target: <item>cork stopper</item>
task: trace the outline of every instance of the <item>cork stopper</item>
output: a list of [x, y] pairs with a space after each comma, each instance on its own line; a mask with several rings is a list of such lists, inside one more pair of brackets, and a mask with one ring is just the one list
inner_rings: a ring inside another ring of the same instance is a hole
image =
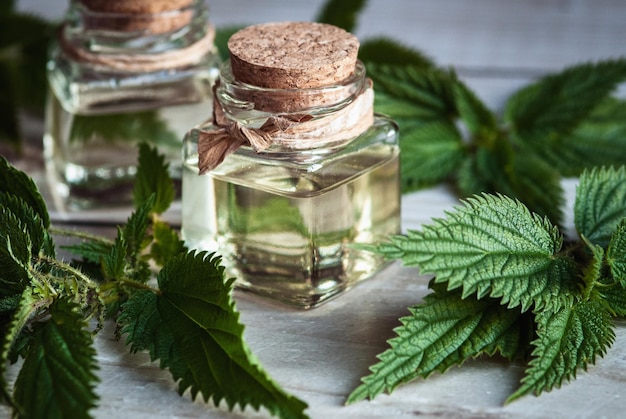
[[100, 0], [78, 0], [82, 5], [91, 11], [99, 14], [92, 15], [87, 18], [87, 23], [90, 28], [127, 32], [134, 32], [141, 31], [151, 34], [162, 34], [174, 31], [186, 25], [192, 20], [193, 12], [189, 8], [195, 0], [126, 0], [122, 1]]
[[283, 22], [256, 25], [245, 28], [234, 34], [228, 42], [233, 76], [238, 81], [265, 88], [288, 89], [301, 89], [314, 88], [336, 84], [348, 78], [355, 70], [359, 45], [358, 38], [342, 29], [328, 24], [306, 22]]

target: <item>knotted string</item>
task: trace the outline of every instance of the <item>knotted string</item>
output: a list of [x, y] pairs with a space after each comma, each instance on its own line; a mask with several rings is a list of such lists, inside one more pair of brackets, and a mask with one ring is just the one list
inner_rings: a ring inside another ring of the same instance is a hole
[[204, 174], [214, 169], [221, 164], [228, 155], [245, 145], [249, 146], [257, 152], [263, 152], [275, 143], [293, 150], [327, 146], [353, 138], [364, 132], [373, 122], [373, 93], [370, 80], [365, 84], [364, 88], [353, 101], [341, 109], [323, 116], [315, 116], [308, 114], [284, 114], [270, 117], [258, 128], [246, 127], [237, 121], [227, 117], [215, 91], [219, 85], [219, 79], [214, 86], [213, 129], [198, 131], [199, 174]]
[[64, 28], [61, 28], [59, 39], [59, 43], [61, 48], [66, 55], [77, 61], [92, 64], [105, 66], [112, 69], [133, 72], [151, 72], [179, 68], [198, 63], [204, 56], [214, 48], [215, 28], [209, 24], [206, 28], [204, 36], [192, 44], [184, 48], [167, 51], [155, 54], [111, 54], [93, 53], [85, 49], [72, 44], [63, 36]]

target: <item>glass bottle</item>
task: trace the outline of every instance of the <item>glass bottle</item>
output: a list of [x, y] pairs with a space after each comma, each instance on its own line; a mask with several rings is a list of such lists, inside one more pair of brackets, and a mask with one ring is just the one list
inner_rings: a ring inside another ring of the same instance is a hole
[[[376, 243], [400, 231], [399, 147], [397, 125], [387, 117], [373, 114], [373, 92], [363, 64], [354, 59], [350, 75], [345, 79], [328, 84], [302, 88], [280, 88], [264, 87], [240, 81], [242, 77], [234, 76], [232, 46], [233, 38], [228, 42], [232, 58], [222, 65], [215, 91], [214, 120], [191, 130], [184, 139], [183, 150], [182, 233], [186, 244], [193, 249], [213, 251], [220, 255], [228, 274], [235, 277], [238, 287], [302, 308], [314, 307], [374, 274], [387, 263], [381, 258], [354, 245]], [[218, 156], [215, 167], [203, 174], [204, 149], [200, 146], [206, 135], [222, 135], [224, 123], [249, 136], [270, 132], [273, 137], [271, 144], [262, 150], [250, 143], [227, 136], [227, 144], [243, 142], [236, 151]], [[300, 31], [306, 31], [312, 23], [295, 24], [278, 24], [278, 32], [297, 36]], [[275, 117], [292, 120], [292, 126], [284, 131], [268, 128]], [[268, 25], [258, 25], [262, 29], [265, 34]]]
[[132, 187], [137, 164], [138, 142], [148, 142], [166, 156], [175, 179], [181, 179], [180, 147], [182, 138], [189, 126], [200, 123], [213, 106], [211, 86], [218, 72], [219, 60], [213, 41], [214, 29], [208, 22], [208, 11], [203, 0], [144, 0], [122, 1], [94, 0], [72, 0], [55, 44], [51, 49], [47, 71], [50, 89], [45, 122], [44, 153], [51, 190], [59, 211], [129, 205], [132, 201]]

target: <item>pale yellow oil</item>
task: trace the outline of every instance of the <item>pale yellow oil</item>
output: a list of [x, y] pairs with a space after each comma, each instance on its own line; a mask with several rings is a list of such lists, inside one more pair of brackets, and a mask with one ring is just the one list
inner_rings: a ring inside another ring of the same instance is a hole
[[183, 236], [187, 245], [194, 249], [215, 251], [221, 257], [229, 275], [235, 277], [239, 287], [305, 308], [313, 307], [360, 281], [371, 276], [387, 263], [381, 258], [356, 246], [377, 243], [400, 230], [399, 160], [397, 151], [389, 153], [393, 146], [358, 153], [352, 158], [339, 159], [323, 170], [304, 173], [287, 164], [258, 166], [238, 156], [228, 158], [214, 175], [198, 176], [197, 157], [188, 159], [183, 165]]
[[135, 111], [119, 110], [112, 106], [104, 113], [73, 113], [66, 110], [56, 96], [50, 94], [44, 138], [44, 149], [48, 172], [52, 183], [53, 192], [69, 208], [79, 208], [125, 206], [132, 203], [132, 195], [138, 164], [138, 145], [144, 142], [157, 149], [169, 164], [171, 175], [180, 182], [182, 164], [180, 158], [182, 139], [190, 127], [203, 121], [210, 109], [210, 101], [175, 105]]

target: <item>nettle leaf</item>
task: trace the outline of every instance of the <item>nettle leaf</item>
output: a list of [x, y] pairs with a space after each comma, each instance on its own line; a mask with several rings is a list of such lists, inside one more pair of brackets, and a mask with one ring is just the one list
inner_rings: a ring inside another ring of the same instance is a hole
[[0, 15], [7, 15], [11, 13], [14, 9], [16, 0], [5, 0], [7, 1], [1, 3], [0, 6]]
[[102, 261], [102, 269], [106, 278], [113, 279], [123, 279], [126, 275], [128, 247], [126, 242], [123, 238], [120, 227], [118, 227], [118, 235], [115, 240], [113, 246], [112, 245], [109, 252]]
[[236, 404], [243, 408], [249, 405], [256, 409], [263, 405], [272, 413], [285, 418], [304, 417], [305, 403], [286, 393], [267, 376], [243, 340], [243, 328], [231, 297], [232, 280], [225, 281], [219, 259], [210, 254], [203, 253], [193, 254], [189, 253], [177, 256], [164, 266], [157, 278], [161, 292], [157, 300], [157, 308], [161, 317], [168, 324], [188, 368], [187, 374], [178, 382], [181, 395], [188, 387], [194, 399], [200, 392], [205, 400], [212, 399], [217, 406], [224, 399], [231, 410]]
[[95, 385], [98, 379], [94, 372], [97, 370], [96, 355], [91, 334], [87, 329], [87, 324], [77, 305], [66, 300], [57, 300], [50, 308], [50, 319], [39, 327], [35, 334], [34, 340], [21, 368], [15, 384], [15, 399], [24, 411], [27, 418], [89, 418], [89, 410], [95, 407], [98, 398], [95, 392]]
[[366, 0], [327, 0], [315, 20], [321, 23], [325, 23], [337, 26], [349, 32], [353, 32], [357, 24], [358, 15], [365, 6], [367, 2]]
[[530, 213], [526, 207], [517, 201], [501, 196], [483, 195], [468, 199], [463, 206], [447, 213], [447, 218], [434, 220], [433, 224], [427, 225], [420, 231], [409, 231], [407, 236], [393, 236], [389, 243], [379, 245], [375, 251], [389, 258], [401, 259], [405, 265], [418, 266], [424, 274], [431, 273], [436, 275], [435, 281], [439, 283], [446, 282], [449, 290], [461, 289], [464, 297], [475, 294], [479, 298], [488, 297], [498, 298], [511, 309], [520, 305], [524, 312], [533, 305], [537, 308], [558, 307], [569, 302], [578, 292], [578, 282], [574, 262], [571, 258], [559, 254], [563, 239], [557, 228], [547, 220]]
[[179, 254], [187, 251], [184, 243], [180, 238], [178, 232], [173, 229], [166, 223], [162, 221], [156, 221], [153, 225], [153, 233], [154, 241], [151, 246], [150, 251], [150, 255], [158, 265], [162, 266], [171, 258]]
[[478, 148], [473, 155], [462, 162], [457, 172], [457, 186], [461, 195], [465, 197], [481, 193], [500, 194], [520, 200], [528, 207], [530, 211], [541, 216], [546, 216], [558, 225], [562, 224], [563, 214], [562, 210], [565, 199], [560, 173], [532, 154], [515, 154], [503, 146], [504, 150], [497, 149], [493, 151], [486, 148]]
[[[17, 220], [21, 222], [23, 229], [28, 232], [29, 237], [31, 241], [31, 255], [37, 255], [42, 251], [50, 256], [54, 256], [54, 245], [52, 237], [48, 234], [47, 229], [44, 228], [43, 221], [30, 205], [29, 205], [21, 198], [12, 194], [0, 191], [0, 207], [5, 208], [13, 214]], [[47, 253], [52, 250], [52, 254]]]
[[582, 277], [584, 285], [582, 293], [582, 299], [586, 301], [592, 298], [592, 293], [597, 292], [596, 285], [603, 283], [604, 277], [604, 270], [605, 252], [602, 247], [589, 242], [585, 241], [588, 248], [592, 256], [591, 258], [583, 268]]
[[6, 372], [8, 363], [13, 357], [12, 355], [15, 351], [16, 342], [18, 342], [26, 324], [37, 312], [40, 308], [39, 300], [34, 294], [32, 288], [26, 288], [19, 297], [18, 305], [11, 317], [10, 323], [5, 330], [2, 331], [2, 358], [0, 364], [0, 396], [4, 402], [11, 404], [15, 408], [19, 408], [10, 393], [9, 387], [6, 381]]
[[465, 156], [465, 149], [460, 134], [452, 122], [445, 121], [435, 121], [427, 123], [418, 124], [405, 130], [400, 138], [402, 152], [401, 156], [401, 175], [403, 192], [411, 191], [443, 181], [453, 173]]
[[617, 317], [626, 318], [626, 291], [622, 285], [618, 283], [614, 284], [606, 285], [599, 290], [599, 298], [605, 303], [612, 314]]
[[17, 45], [28, 44], [46, 37], [50, 29], [50, 24], [39, 17], [30, 14], [14, 13], [4, 15], [0, 12], [0, 49]]
[[626, 291], [626, 219], [622, 219], [618, 226], [609, 243], [606, 255], [606, 259], [612, 275], [615, 281], [619, 282]]
[[456, 115], [456, 108], [453, 91], [453, 87], [456, 77], [455, 73], [436, 69], [426, 69], [413, 65], [393, 65], [368, 63], [367, 71], [369, 76], [374, 82], [376, 91], [375, 108], [378, 112], [390, 115], [397, 120], [401, 128], [407, 118], [411, 123], [444, 119], [453, 120]]
[[579, 177], [583, 170], [604, 165], [608, 166], [612, 165], [617, 166], [626, 163], [626, 102], [612, 98], [608, 98], [595, 108], [592, 112], [571, 134], [546, 138], [539, 144], [527, 147], [526, 151], [534, 153], [560, 172], [563, 176], [574, 177]]
[[603, 356], [615, 339], [613, 322], [609, 312], [600, 302], [594, 301], [575, 303], [572, 307], [563, 306], [556, 312], [546, 311], [537, 313], [536, 317], [538, 338], [533, 342], [535, 349], [533, 353], [534, 358], [530, 362], [521, 386], [506, 402], [510, 402], [529, 393], [539, 394], [560, 386], [564, 380], [568, 380], [575, 377], [578, 370], [587, 368], [588, 364], [594, 364], [597, 356]]
[[14, 213], [4, 206], [0, 206], [0, 243], [0, 296], [7, 296], [21, 293], [30, 282], [30, 277], [31, 259], [32, 255], [31, 250], [33, 246], [28, 230], [22, 221], [18, 219]]
[[14, 195], [24, 200], [39, 216], [42, 220], [45, 228], [48, 228], [50, 223], [49, 216], [45, 202], [33, 180], [25, 173], [12, 166], [4, 157], [0, 156], [0, 191]]
[[136, 208], [127, 220], [126, 224], [124, 225], [121, 233], [124, 240], [127, 244], [127, 252], [132, 257], [136, 257], [146, 247], [149, 242], [146, 237], [148, 229], [151, 219], [150, 215], [156, 202], [156, 194], [152, 193], [148, 197], [142, 198], [140, 202], [136, 204]]
[[626, 216], [626, 170], [623, 166], [617, 169], [611, 168], [597, 168], [590, 171], [585, 171], [581, 176], [577, 189], [574, 207], [574, 222], [578, 233], [586, 238], [591, 242], [606, 248], [610, 241], [611, 237]]
[[411, 65], [416, 67], [429, 68], [434, 68], [435, 65], [431, 58], [427, 57], [421, 52], [404, 45], [393, 39], [385, 37], [369, 38], [359, 46], [359, 59], [366, 63], [366, 67], [370, 67], [371, 63], [400, 65]]
[[497, 126], [495, 116], [479, 98], [476, 94], [472, 91], [460, 80], [456, 79], [454, 85], [453, 91], [457, 110], [460, 118], [465, 124], [470, 133], [478, 137], [495, 138], [497, 134]]
[[371, 367], [372, 374], [361, 379], [363, 384], [353, 391], [346, 402], [352, 403], [365, 398], [372, 399], [382, 392], [390, 392], [399, 385], [412, 380], [417, 377], [427, 377], [434, 372], [444, 372], [452, 366], [460, 364], [467, 359], [483, 354], [491, 355], [498, 352], [511, 359], [517, 354], [520, 340], [519, 310], [509, 310], [492, 299], [476, 300], [472, 298], [462, 299], [459, 293], [444, 293], [428, 295], [424, 304], [410, 308], [411, 315], [400, 319], [402, 325], [394, 330], [398, 336], [388, 341], [391, 348], [379, 355], [379, 362]]
[[154, 349], [159, 346], [158, 340], [153, 336], [161, 325], [161, 320], [156, 305], [156, 294], [148, 290], [142, 290], [133, 294], [128, 301], [124, 303], [117, 321], [121, 328], [122, 333], [127, 335], [126, 345], [130, 345], [131, 353], [147, 350], [151, 356], [151, 360], [157, 359], [158, 350]]
[[563, 209], [565, 202], [565, 194], [561, 182], [561, 176], [556, 170], [545, 163], [532, 154], [520, 154], [514, 156], [512, 164], [512, 174], [510, 177], [510, 183], [513, 191], [509, 196], [517, 199], [521, 201], [528, 207], [530, 211], [541, 216], [545, 216], [554, 223], [558, 225], [563, 225]]
[[143, 290], [133, 294], [127, 302], [123, 304], [121, 313], [118, 319], [118, 324], [122, 326], [122, 333], [127, 335], [126, 343], [130, 345], [131, 352], [147, 351], [152, 361], [159, 360], [160, 368], [169, 370], [176, 381], [181, 380], [192, 375], [188, 365], [181, 354], [179, 345], [172, 334], [169, 326], [161, 316], [157, 308], [157, 296], [153, 291]]
[[91, 241], [88, 241], [73, 245], [63, 246], [61, 247], [65, 250], [83, 258], [89, 262], [100, 264], [104, 258], [110, 255], [113, 244], [107, 241], [101, 240], [95, 240]]
[[509, 98], [504, 111], [504, 119], [510, 126], [516, 139], [523, 142], [538, 142], [542, 144], [548, 143], [553, 136], [569, 134], [622, 82], [626, 80], [626, 59], [618, 59], [582, 64], [570, 67], [557, 74], [552, 74], [544, 77], [535, 83], [522, 89]]
[[142, 142], [139, 147], [139, 167], [133, 192], [135, 207], [139, 207], [154, 194], [155, 200], [152, 211], [158, 214], [165, 212], [169, 208], [175, 197], [175, 191], [173, 182], [168, 172], [169, 164], [165, 162], [164, 156], [159, 154], [157, 149]]

